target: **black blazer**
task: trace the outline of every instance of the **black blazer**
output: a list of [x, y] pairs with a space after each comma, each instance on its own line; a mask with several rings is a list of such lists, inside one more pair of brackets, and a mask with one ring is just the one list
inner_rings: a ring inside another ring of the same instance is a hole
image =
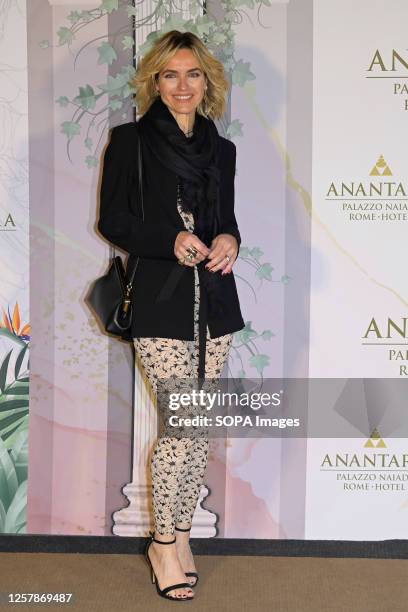
[[[194, 340], [194, 267], [183, 266], [183, 273], [171, 297], [166, 300], [155, 301], [166, 280], [173, 269], [180, 266], [174, 253], [174, 243], [179, 232], [186, 229], [177, 208], [177, 175], [161, 164], [142, 141], [144, 216], [143, 222], [139, 191], [138, 170], [137, 121], [116, 126], [112, 129], [110, 141], [105, 151], [100, 196], [100, 211], [98, 229], [105, 238], [131, 255], [140, 257], [133, 285], [133, 296], [132, 337], [162, 337], [189, 340]], [[236, 237], [240, 246], [241, 239], [234, 212], [234, 184], [236, 153], [235, 144], [220, 136], [221, 142], [220, 168], [221, 172], [221, 224], [220, 233], [230, 233]], [[211, 319], [209, 315], [207, 321], [211, 338], [238, 331], [244, 327], [233, 272], [222, 276], [220, 271], [215, 273], [221, 276], [229, 312], [223, 318]]]

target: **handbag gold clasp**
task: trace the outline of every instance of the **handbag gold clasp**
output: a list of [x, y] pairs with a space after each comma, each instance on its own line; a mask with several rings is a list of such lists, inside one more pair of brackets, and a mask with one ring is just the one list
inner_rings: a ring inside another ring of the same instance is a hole
[[131, 301], [129, 298], [131, 292], [132, 286], [132, 285], [130, 282], [126, 287], [126, 296], [123, 303], [123, 310], [124, 314], [127, 314]]

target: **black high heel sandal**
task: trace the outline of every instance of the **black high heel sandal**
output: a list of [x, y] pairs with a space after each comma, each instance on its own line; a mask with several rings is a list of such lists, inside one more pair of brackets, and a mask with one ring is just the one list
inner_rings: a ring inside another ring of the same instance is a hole
[[[199, 578], [198, 573], [194, 572], [185, 572], [185, 575], [188, 577], [195, 577], [196, 579], [194, 583], [193, 584], [189, 583], [190, 588], [191, 587], [195, 587], [197, 585]], [[191, 530], [191, 525], [190, 528], [181, 528], [175, 527], [175, 530], [183, 532], [187, 532]]]
[[192, 585], [187, 582], [180, 583], [168, 586], [163, 589], [160, 589], [151, 561], [148, 554], [149, 548], [153, 541], [160, 544], [172, 544], [176, 542], [176, 537], [174, 540], [166, 542], [164, 541], [160, 541], [154, 538], [154, 533], [149, 531], [150, 538], [147, 544], [144, 555], [147, 562], [150, 567], [152, 583], [155, 584], [158, 595], [167, 599], [175, 601], [187, 601], [195, 598], [193, 596], [181, 597], [173, 596], [166, 594], [171, 590], [179, 588], [187, 588], [191, 589]]

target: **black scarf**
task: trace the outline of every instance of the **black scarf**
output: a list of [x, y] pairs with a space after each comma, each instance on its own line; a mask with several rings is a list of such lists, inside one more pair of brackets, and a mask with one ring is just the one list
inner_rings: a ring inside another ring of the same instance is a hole
[[145, 142], [162, 164], [178, 175], [182, 179], [183, 195], [183, 208], [194, 214], [195, 228], [194, 233], [208, 246], [217, 232], [219, 224], [219, 192], [220, 174], [218, 166], [219, 146], [219, 137], [215, 123], [196, 112], [194, 124], [194, 133], [190, 138], [186, 137], [175, 118], [159, 95], [139, 121], [142, 132], [146, 137]]
[[[186, 137], [175, 118], [159, 95], [138, 122], [139, 128], [143, 141], [163, 165], [178, 175], [181, 180], [182, 190], [182, 209], [192, 212], [194, 220], [194, 234], [210, 248], [212, 241], [219, 232], [220, 224], [220, 173], [218, 165], [220, 150], [220, 141], [217, 129], [213, 121], [196, 112], [192, 137]], [[205, 340], [207, 306], [211, 316], [216, 317], [225, 313], [227, 306], [223, 301], [220, 271], [213, 273], [206, 270], [205, 265], [210, 260], [206, 259], [197, 265], [202, 292], [200, 301], [200, 359], [199, 376], [203, 376], [203, 358], [202, 351]], [[176, 274], [179, 279], [184, 266], [180, 266]]]

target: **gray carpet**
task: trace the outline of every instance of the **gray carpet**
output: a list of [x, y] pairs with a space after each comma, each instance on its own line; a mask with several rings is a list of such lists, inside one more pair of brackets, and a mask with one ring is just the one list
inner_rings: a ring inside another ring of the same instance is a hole
[[141, 555], [34, 553], [0, 553], [1, 571], [1, 589], [3, 600], [5, 592], [73, 592], [74, 601], [68, 605], [40, 604], [1, 604], [1, 609], [78, 610], [85, 612], [119, 612], [164, 610], [178, 606], [194, 610], [299, 612], [405, 612], [408, 608], [408, 561], [392, 559], [364, 559], [289, 557], [202, 556], [195, 558], [200, 577], [194, 601], [178, 603], [161, 599], [150, 581], [147, 565]]

